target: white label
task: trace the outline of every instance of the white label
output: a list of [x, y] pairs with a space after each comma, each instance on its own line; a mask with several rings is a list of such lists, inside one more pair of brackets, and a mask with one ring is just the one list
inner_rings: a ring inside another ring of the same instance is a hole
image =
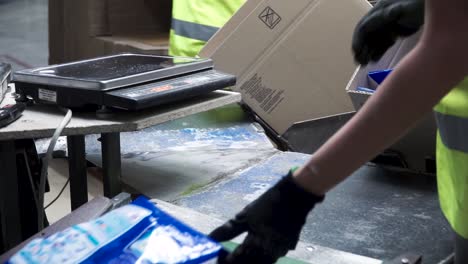
[[43, 89], [39, 89], [38, 92], [38, 96], [40, 100], [49, 101], [47, 102], [52, 102], [56, 103], [57, 101], [57, 94], [55, 91]]

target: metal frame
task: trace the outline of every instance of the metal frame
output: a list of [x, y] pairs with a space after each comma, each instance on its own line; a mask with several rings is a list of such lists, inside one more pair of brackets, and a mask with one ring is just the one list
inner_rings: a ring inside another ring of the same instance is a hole
[[102, 155], [103, 178], [104, 192], [104, 196], [109, 198], [118, 195], [121, 191], [121, 186], [120, 182], [121, 176], [121, 164], [120, 141], [120, 133], [101, 133]]
[[[85, 135], [79, 135], [77, 136], [68, 136], [67, 141], [69, 157], [70, 193], [72, 210], [76, 209], [87, 202], [88, 202], [87, 171], [85, 152]], [[104, 196], [110, 198], [115, 196], [121, 192], [121, 186], [120, 182], [121, 178], [121, 165], [120, 142], [120, 133], [117, 132], [113, 133], [105, 133], [101, 134], [101, 139], [103, 163], [102, 162], [103, 174], [103, 182]]]
[[80, 135], [76, 136], [67, 136], [68, 156], [69, 169], [70, 185], [70, 189], [71, 209], [74, 210], [87, 202], [88, 202], [87, 173], [87, 167], [85, 155], [85, 135]]
[[10, 248], [21, 242], [21, 233], [22, 235], [20, 220], [20, 212], [18, 186], [19, 187], [17, 174], [16, 159], [16, 149], [14, 140], [9, 141], [0, 141], [0, 219], [0, 224], [2, 237], [0, 243], [0, 251]]

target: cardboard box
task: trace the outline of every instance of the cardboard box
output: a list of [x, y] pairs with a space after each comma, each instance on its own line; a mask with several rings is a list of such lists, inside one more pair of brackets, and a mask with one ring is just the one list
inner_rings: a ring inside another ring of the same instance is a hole
[[[386, 151], [396, 153], [404, 160], [404, 168], [408, 169], [412, 171], [420, 172], [435, 173], [427, 167], [429, 162], [433, 162], [435, 155], [435, 146], [436, 126], [433, 114], [429, 113], [417, 125], [395, 144]], [[357, 111], [361, 108], [372, 93], [356, 91], [356, 87], [369, 87], [374, 88], [375, 84], [371, 83], [368, 77], [368, 73], [373, 71], [389, 69], [393, 69], [406, 54], [411, 51], [419, 39], [420, 32], [410, 37], [399, 41], [385, 53], [381, 60], [376, 63], [370, 64], [366, 66], [358, 68], [349, 83], [346, 89]]]
[[61, 58], [65, 58], [64, 51], [64, 41], [65, 37], [64, 18], [64, 0], [49, 0], [48, 5], [48, 14], [49, 12], [48, 21], [48, 34], [49, 56], [49, 64], [55, 64], [59, 62]]
[[114, 54], [126, 52], [132, 52], [146, 54], [159, 54], [166, 55], [168, 48], [168, 34], [151, 34], [153, 35], [145, 34], [138, 35], [120, 35], [104, 37], [96, 37], [97, 42], [95, 45], [102, 51], [98, 52], [104, 54]]
[[370, 9], [371, 5], [366, 0], [349, 0], [345, 1], [329, 0], [295, 0], [294, 3], [280, 0], [248, 1], [237, 13], [208, 43], [200, 53], [200, 57], [209, 57], [213, 59], [217, 68], [237, 76], [238, 80], [235, 90], [242, 93], [244, 103], [256, 113], [276, 134], [281, 135], [295, 123], [307, 120], [353, 111], [353, 106], [344, 89], [356, 68], [350, 50], [353, 30], [360, 18]]
[[86, 28], [86, 26], [89, 36], [94, 36], [109, 35], [111, 34], [108, 15], [108, 0], [82, 1], [81, 9], [87, 11], [87, 17], [83, 17], [83, 21], [82, 26]]
[[170, 24], [172, 15], [172, 8], [171, 1], [139, 0], [134, 0], [130, 1], [126, 0], [108, 0], [106, 15], [107, 14], [109, 26], [109, 30], [111, 35], [147, 34], [151, 32], [158, 33], [164, 32], [169, 33]]
[[123, 0], [49, 0], [49, 63], [53, 64], [124, 52], [136, 52], [156, 54], [167, 54], [172, 10], [172, 1], [136, 0], [131, 1]]

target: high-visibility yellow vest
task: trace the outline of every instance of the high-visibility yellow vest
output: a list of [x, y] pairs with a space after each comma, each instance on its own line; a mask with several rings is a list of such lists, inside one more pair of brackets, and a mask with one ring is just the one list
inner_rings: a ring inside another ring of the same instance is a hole
[[437, 158], [437, 171], [439, 199], [442, 210], [445, 216], [456, 233], [468, 240], [468, 78], [466, 78], [439, 102], [434, 109], [438, 126], [436, 160]]
[[172, 24], [170, 32], [170, 40], [169, 55], [178, 56], [195, 57], [201, 49], [214, 33], [227, 22], [236, 11], [243, 5], [246, 0], [173, 0], [172, 20]]

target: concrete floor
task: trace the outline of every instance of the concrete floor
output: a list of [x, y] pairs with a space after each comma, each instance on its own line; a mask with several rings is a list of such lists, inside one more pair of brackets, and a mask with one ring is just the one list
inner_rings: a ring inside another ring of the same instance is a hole
[[37, 66], [47, 65], [48, 57], [48, 25], [47, 0], [0, 0], [0, 61], [11, 63], [14, 71], [15, 70]]
[[[49, 204], [58, 194], [66, 182], [68, 177], [68, 163], [66, 159], [54, 159], [49, 166], [49, 176], [50, 192], [46, 193], [45, 198], [45, 205]], [[49, 222], [53, 223], [59, 220], [69, 213], [71, 212], [70, 203], [70, 193], [69, 188], [66, 188], [58, 200], [49, 207], [46, 212]], [[88, 172], [88, 198], [91, 199], [98, 196], [103, 195], [102, 181], [99, 178], [99, 172], [91, 168]]]
[[[48, 19], [47, 0], [0, 0], [0, 61], [10, 63], [14, 70], [47, 65], [48, 61]], [[66, 181], [68, 166], [65, 160], [56, 159], [52, 161], [49, 169], [51, 192], [47, 193], [45, 199], [45, 205], [54, 199]], [[69, 189], [67, 188], [62, 195], [60, 199], [47, 209], [47, 214], [49, 219], [52, 223], [58, 220], [71, 211], [69, 199]], [[92, 197], [99, 194], [99, 186], [100, 182], [89, 176], [90, 182], [89, 186], [90, 192], [89, 196]]]

